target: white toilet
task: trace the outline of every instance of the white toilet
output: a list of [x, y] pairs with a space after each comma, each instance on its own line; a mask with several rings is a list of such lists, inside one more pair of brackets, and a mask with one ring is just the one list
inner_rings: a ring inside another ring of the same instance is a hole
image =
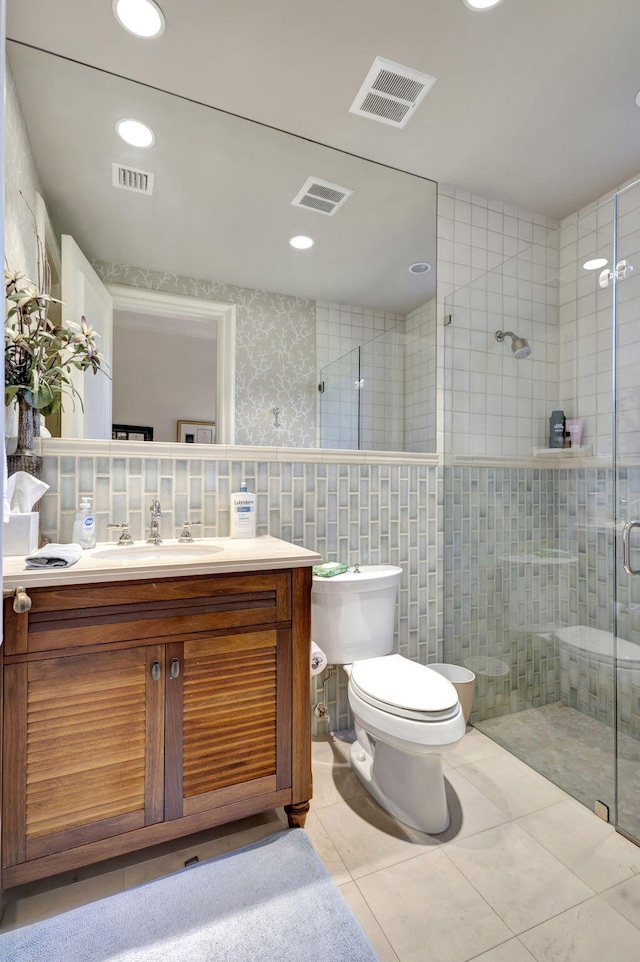
[[372, 796], [389, 812], [407, 825], [429, 834], [440, 834], [449, 826], [449, 817], [440, 755], [464, 736], [466, 726], [456, 691], [451, 682], [431, 669], [391, 652], [393, 647], [395, 606], [402, 569], [391, 565], [357, 567], [333, 578], [313, 577], [311, 613], [311, 637], [325, 653], [330, 664], [342, 664], [349, 676], [348, 697], [355, 724], [356, 739], [350, 754], [352, 768]]

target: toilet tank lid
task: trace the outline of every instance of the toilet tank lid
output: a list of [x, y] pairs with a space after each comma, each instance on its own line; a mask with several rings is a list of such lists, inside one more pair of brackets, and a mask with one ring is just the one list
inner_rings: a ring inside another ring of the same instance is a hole
[[398, 584], [402, 574], [402, 568], [392, 565], [383, 564], [381, 565], [366, 565], [360, 566], [357, 572], [352, 567], [345, 573], [328, 578], [314, 575], [312, 581], [312, 591], [326, 593], [352, 591], [369, 591]]
[[457, 692], [452, 684], [443, 676], [425, 666], [397, 654], [385, 656], [354, 662], [351, 669], [351, 680], [357, 688], [378, 701], [401, 708], [419, 712], [440, 712], [452, 708], [458, 700]]

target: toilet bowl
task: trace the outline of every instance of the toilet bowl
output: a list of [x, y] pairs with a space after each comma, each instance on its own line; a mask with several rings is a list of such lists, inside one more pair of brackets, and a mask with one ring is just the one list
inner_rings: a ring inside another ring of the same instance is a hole
[[449, 816], [440, 754], [461, 740], [466, 728], [456, 690], [447, 679], [427, 667], [392, 653], [395, 606], [402, 569], [389, 565], [361, 567], [330, 579], [314, 577], [312, 590], [311, 631], [313, 640], [323, 649], [330, 664], [342, 664], [349, 677], [348, 698], [355, 725], [356, 739], [350, 750], [351, 765], [356, 775], [374, 798], [389, 812], [407, 825], [429, 834], [440, 834], [449, 826]]

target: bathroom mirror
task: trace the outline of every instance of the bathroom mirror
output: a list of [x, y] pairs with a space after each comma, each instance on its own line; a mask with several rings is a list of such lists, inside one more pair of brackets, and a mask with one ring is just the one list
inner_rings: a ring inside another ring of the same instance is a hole
[[[388, 378], [397, 379], [388, 410], [435, 412], [435, 267], [436, 183], [380, 165], [72, 61], [8, 41], [6, 228], [8, 265], [29, 271], [29, 264], [11, 263], [29, 243], [30, 217], [19, 191], [29, 199], [37, 190], [44, 199], [55, 239], [69, 234], [105, 284], [213, 302], [223, 311], [232, 304], [235, 317], [235, 443], [313, 448], [318, 441], [322, 400], [318, 390], [321, 372], [355, 348], [363, 349], [386, 331], [395, 330], [393, 365], [383, 371], [386, 348], [372, 349], [371, 373], [349, 381], [350, 389], [375, 392], [376, 383], [382, 387], [367, 415], [374, 424], [387, 417]], [[135, 380], [139, 389], [174, 378], [185, 400], [174, 411], [174, 420], [214, 421], [209, 403], [190, 405], [187, 392], [206, 379], [201, 358], [210, 356], [210, 378], [215, 378], [215, 338], [188, 339], [184, 318], [173, 333], [147, 315], [135, 349], [138, 361], [121, 381], [114, 366], [114, 391], [120, 401]], [[155, 141], [148, 149], [126, 145], [115, 132], [118, 120], [139, 119], [152, 129]], [[427, 436], [403, 426], [380, 445], [389, 450], [435, 451]], [[114, 407], [114, 421], [145, 426], [149, 420], [135, 412]], [[288, 240], [297, 234], [311, 237], [315, 244], [308, 250], [293, 249]], [[121, 341], [114, 354], [132, 357], [134, 348]], [[128, 322], [116, 318], [115, 335], [120, 338]], [[153, 354], [161, 342], [168, 370]], [[411, 366], [411, 387], [405, 387], [406, 366]], [[375, 431], [369, 431], [369, 445], [375, 448]], [[156, 432], [153, 440], [175, 440]]]

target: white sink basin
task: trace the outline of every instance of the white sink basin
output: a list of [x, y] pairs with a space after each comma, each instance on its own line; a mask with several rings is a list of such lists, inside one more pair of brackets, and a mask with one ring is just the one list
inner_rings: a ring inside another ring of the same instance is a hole
[[115, 545], [96, 548], [91, 551], [91, 558], [99, 562], [121, 565], [129, 565], [145, 563], [155, 564], [181, 562], [187, 563], [210, 560], [212, 555], [223, 550], [221, 546], [209, 543], [196, 543], [190, 544], [164, 543], [156, 546], [147, 544], [128, 546]]

